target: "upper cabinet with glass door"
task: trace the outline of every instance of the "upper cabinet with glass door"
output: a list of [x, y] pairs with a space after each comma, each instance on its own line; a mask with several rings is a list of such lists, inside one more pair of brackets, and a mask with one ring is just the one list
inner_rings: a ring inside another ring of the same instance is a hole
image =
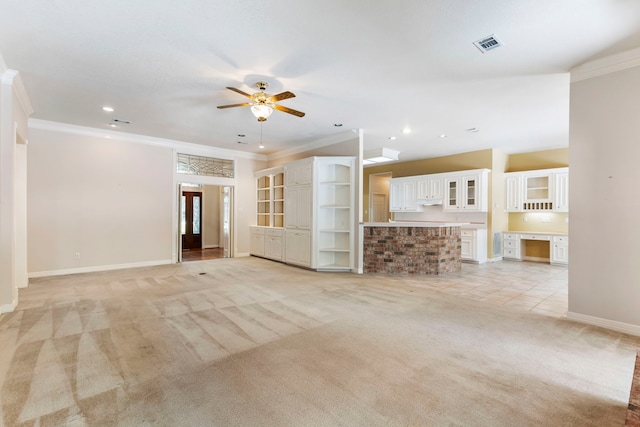
[[451, 211], [482, 212], [488, 211], [488, 177], [489, 169], [479, 169], [448, 174], [444, 179], [444, 188], [443, 211]]

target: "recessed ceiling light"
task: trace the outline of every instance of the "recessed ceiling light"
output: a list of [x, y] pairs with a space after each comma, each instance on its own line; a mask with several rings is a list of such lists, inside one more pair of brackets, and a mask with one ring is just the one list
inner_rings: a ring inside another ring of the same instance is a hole
[[404, 128], [402, 131], [403, 134], [410, 134], [412, 132], [410, 128]]
[[441, 138], [447, 138], [447, 135], [446, 134], [442, 134], [438, 136]]
[[103, 106], [102, 109], [103, 111], [108, 112], [112, 112], [115, 110], [111, 107], [107, 106]]
[[260, 144], [258, 148], [263, 149], [264, 149], [264, 145], [262, 144]]
[[387, 139], [391, 140], [395, 140], [397, 138], [395, 136], [391, 136]]
[[334, 126], [337, 127], [341, 127], [344, 125], [341, 123], [334, 123]]

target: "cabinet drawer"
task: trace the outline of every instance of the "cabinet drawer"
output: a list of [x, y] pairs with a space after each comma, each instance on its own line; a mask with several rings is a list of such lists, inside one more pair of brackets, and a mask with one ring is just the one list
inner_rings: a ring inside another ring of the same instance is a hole
[[505, 239], [503, 243], [503, 245], [505, 249], [509, 248], [513, 249], [517, 247], [518, 245], [518, 241], [513, 239]]
[[518, 239], [519, 237], [520, 236], [516, 233], [503, 233], [503, 237], [505, 240], [508, 239]]
[[281, 229], [278, 228], [274, 229], [268, 229], [266, 230], [266, 234], [267, 236], [276, 237], [283, 237], [284, 235], [284, 229]]
[[264, 235], [265, 233], [265, 228], [261, 227], [250, 227], [250, 233], [253, 234], [260, 235]]
[[504, 248], [503, 253], [503, 257], [506, 258], [520, 259], [520, 253], [518, 249], [516, 248]]
[[549, 235], [528, 234], [521, 234], [520, 237], [523, 240], [535, 240], [550, 241], [551, 239]]
[[461, 232], [461, 236], [466, 237], [474, 237], [476, 233], [476, 231], [474, 230], [468, 230], [462, 229]]
[[556, 243], [561, 243], [568, 244], [568, 236], [553, 236], [553, 242]]

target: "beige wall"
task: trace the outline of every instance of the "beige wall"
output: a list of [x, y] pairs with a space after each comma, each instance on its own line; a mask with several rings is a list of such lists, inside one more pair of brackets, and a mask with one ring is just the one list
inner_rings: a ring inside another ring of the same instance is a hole
[[315, 156], [358, 156], [359, 152], [359, 139], [355, 136], [354, 138], [346, 141], [298, 153], [272, 159], [270, 159], [267, 167], [273, 167], [280, 166], [292, 161]]
[[[29, 269], [31, 273], [136, 263], [170, 261], [172, 257], [173, 183], [173, 154], [171, 149], [143, 144], [36, 129], [32, 129], [28, 149], [28, 227]], [[75, 253], [80, 253], [80, 259], [75, 259]]]
[[569, 313], [633, 325], [640, 331], [640, 270], [637, 266], [640, 255], [640, 229], [638, 225], [640, 168], [638, 164], [640, 153], [638, 122], [640, 107], [640, 66], [571, 84], [570, 119], [570, 227]]
[[569, 166], [569, 148], [562, 148], [560, 149], [548, 150], [516, 154], [509, 155], [506, 172], [511, 172], [557, 168]]
[[220, 237], [220, 187], [218, 186], [205, 185], [203, 188], [203, 246], [204, 248], [221, 246]]

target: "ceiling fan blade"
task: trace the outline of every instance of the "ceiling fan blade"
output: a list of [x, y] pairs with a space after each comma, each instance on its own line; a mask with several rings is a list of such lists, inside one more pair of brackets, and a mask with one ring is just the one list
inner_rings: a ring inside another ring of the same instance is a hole
[[237, 93], [246, 97], [251, 98], [251, 95], [239, 89], [231, 87], [227, 87], [227, 89], [231, 90]]
[[287, 91], [271, 96], [268, 100], [268, 102], [277, 102], [282, 100], [291, 98], [295, 97], [295, 94], [289, 91]]
[[235, 104], [219, 106], [216, 108], [222, 109], [226, 108], [237, 107], [249, 106], [252, 104], [248, 103], [243, 103], [239, 104]]
[[300, 117], [304, 117], [305, 113], [292, 109], [282, 106], [275, 104], [272, 105], [273, 108], [278, 110], [284, 112]]

